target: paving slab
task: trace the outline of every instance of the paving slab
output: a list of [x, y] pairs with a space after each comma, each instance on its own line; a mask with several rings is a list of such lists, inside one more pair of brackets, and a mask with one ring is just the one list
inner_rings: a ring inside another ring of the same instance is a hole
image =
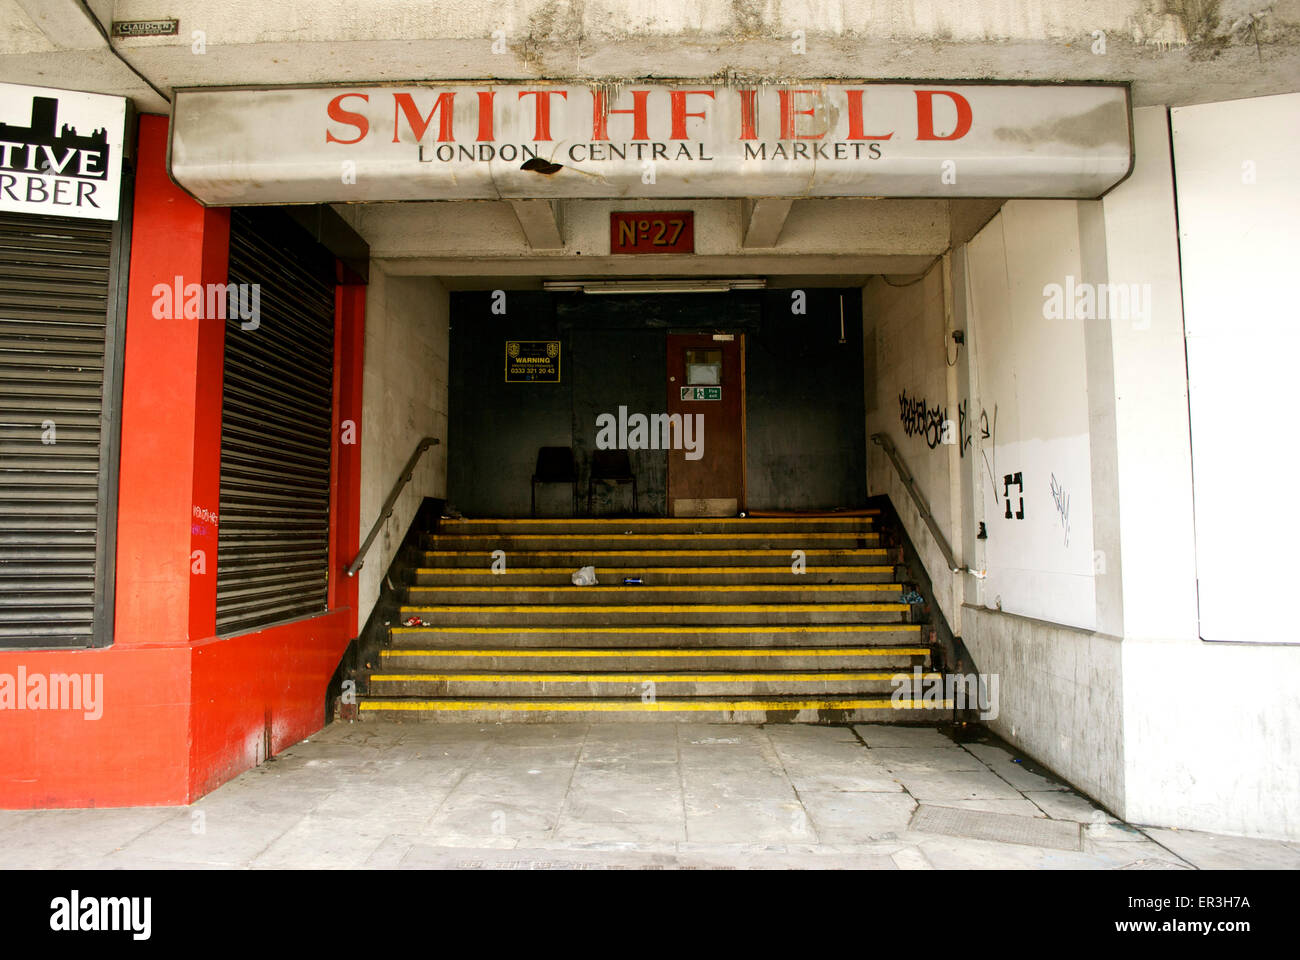
[[773, 749], [784, 765], [794, 761], [805, 761], [814, 763], [861, 762], [871, 761], [871, 752], [856, 740], [850, 741], [826, 739], [792, 738], [777, 736], [772, 739]]
[[122, 852], [129, 856], [173, 863], [198, 863], [216, 866], [246, 866], [309, 814], [303, 810], [287, 810], [251, 815], [236, 803], [207, 805], [201, 802], [190, 808], [173, 809], [171, 818], [122, 847]]
[[584, 723], [560, 723], [548, 724], [504, 723], [493, 726], [492, 743], [494, 747], [510, 746], [527, 747], [552, 746], [568, 746], [579, 747], [587, 736], [589, 725]]
[[861, 746], [858, 739], [850, 726], [834, 726], [814, 724], [764, 724], [762, 729], [774, 743], [779, 740], [790, 741], [802, 741], [822, 743], [831, 742], [844, 742]]
[[177, 815], [177, 807], [138, 807], [133, 808], [56, 810], [35, 811], [27, 818], [15, 821], [0, 834], [0, 867], [30, 869], [55, 869], [69, 867], [85, 867], [91, 862], [124, 848]]
[[1144, 827], [1143, 832], [1154, 841], [1200, 869], [1300, 869], [1300, 851], [1292, 844], [1272, 840], [1219, 835], [1197, 831]]
[[856, 762], [813, 763], [805, 761], [787, 764], [785, 772], [791, 784], [801, 795], [806, 791], [837, 791], [854, 792], [897, 793], [903, 790], [901, 783], [884, 766], [863, 760]]
[[686, 823], [679, 809], [676, 817], [651, 820], [592, 818], [564, 815], [559, 822], [552, 835], [552, 844], [568, 848], [598, 844], [606, 845], [624, 843], [655, 844], [670, 848], [678, 842], [686, 841]]
[[1084, 836], [1092, 840], [1113, 843], [1129, 842], [1133, 843], [1144, 842], [1150, 839], [1141, 830], [1130, 825], [1118, 822], [1091, 822], [1083, 825]]
[[420, 823], [406, 820], [368, 821], [311, 815], [301, 820], [275, 840], [251, 862], [251, 867], [275, 869], [296, 868], [321, 869], [350, 869], [362, 866], [386, 838], [395, 833], [408, 833], [419, 828]]
[[891, 794], [800, 791], [800, 799], [808, 813], [819, 841], [824, 844], [855, 843], [885, 839], [894, 839], [907, 828], [917, 802], [905, 794]]
[[613, 762], [627, 760], [676, 763], [678, 758], [678, 734], [671, 724], [612, 724], [615, 730], [605, 729], [600, 725], [593, 725], [581, 749], [580, 761], [584, 763]]
[[1028, 767], [1023, 758], [996, 745], [973, 743], [965, 745], [966, 750], [984, 762], [991, 769], [1018, 789], [1025, 792], [1030, 791], [1041, 792], [1055, 790], [1065, 791], [1070, 789], [1068, 785], [1060, 781], [1033, 772], [1034, 766], [1031, 762]]
[[1068, 790], [1052, 790], [1050, 791], [1025, 791], [1024, 797], [1041, 809], [1044, 814], [1054, 819], [1073, 820], [1084, 823], [1098, 823], [1112, 822], [1116, 819], [1085, 797]]
[[[419, 724], [396, 722], [332, 725], [188, 806], [58, 811], [0, 811], [0, 868], [184, 869], [429, 867], [472, 869], [964, 869], [972, 867], [1031, 869], [1168, 869], [1266, 867], [1300, 869], [1300, 844], [1133, 826], [1119, 822], [1076, 791], [1019, 763], [998, 743], [957, 744], [933, 728], [888, 725], [578, 724]], [[918, 803], [963, 814], [991, 814], [1082, 830], [1081, 850], [1057, 850], [917, 831], [912, 818]]]
[[630, 770], [624, 769], [618, 771], [579, 769], [568, 792], [563, 810], [566, 816], [586, 821], [609, 822], [680, 821], [683, 815], [682, 784], [675, 766], [659, 764]]
[[791, 799], [751, 798], [742, 803], [719, 802], [688, 792], [685, 798], [687, 838], [695, 841], [721, 843], [784, 842], [814, 842], [818, 839], [811, 820], [801, 803], [791, 794]]
[[927, 727], [913, 727], [891, 724], [856, 724], [853, 729], [869, 747], [933, 748], [942, 747], [958, 747], [953, 740], [935, 728]]
[[919, 845], [905, 847], [892, 854], [891, 860], [899, 870], [934, 870], [933, 864]]
[[390, 834], [383, 839], [377, 847], [373, 850], [361, 866], [368, 869], [391, 869], [399, 867], [413, 845], [426, 840], [418, 835]]
[[582, 744], [579, 740], [570, 743], [490, 744], [478, 758], [482, 765], [504, 769], [527, 769], [539, 767], [572, 767], [581, 755]]
[[362, 784], [345, 786], [327, 796], [312, 808], [311, 814], [316, 816], [358, 820], [372, 820], [395, 814], [402, 819], [424, 821], [430, 818], [451, 792], [451, 786], [435, 787], [406, 783], [369, 782]]
[[1032, 817], [1042, 817], [1046, 816], [1038, 806], [1024, 798], [933, 799], [926, 800], [928, 804], [972, 810]]
[[547, 767], [523, 765], [503, 768], [499, 765], [483, 768], [471, 768], [452, 789], [451, 796], [459, 798], [469, 797], [481, 800], [496, 797], [516, 798], [527, 797], [544, 798], [558, 802], [568, 790], [574, 774], [575, 766], [551, 766]]
[[560, 818], [561, 797], [544, 801], [529, 797], [509, 798], [474, 795], [463, 795], [450, 797], [418, 831], [422, 836], [443, 838], [451, 842], [475, 844], [495, 842], [499, 838], [521, 840], [549, 838]]
[[1082, 849], [1081, 826], [1071, 821], [1056, 821], [1040, 817], [1030, 817], [921, 803], [917, 808], [908, 829], [916, 833], [929, 833], [1072, 851]]
[[949, 870], [988, 869], [1082, 870], [1111, 868], [1112, 864], [1101, 858], [1085, 853], [947, 836], [908, 834], [907, 837], [916, 839], [919, 847], [936, 869]]
[[1022, 799], [1020, 792], [986, 769], [981, 771], [918, 773], [905, 772], [897, 774], [905, 789], [919, 800], [1002, 799]]
[[910, 773], [926, 774], [971, 771], [984, 771], [989, 768], [978, 758], [962, 749], [921, 747], [915, 748], [895, 748], [874, 748], [868, 751], [870, 758], [895, 774]]
[[770, 747], [771, 741], [765, 727], [759, 725], [682, 723], [677, 725], [679, 742], [700, 745], [719, 745], [754, 744]]
[[1109, 869], [1171, 869], [1190, 870], [1196, 868], [1172, 852], [1154, 841], [1146, 840], [1137, 841], [1127, 840], [1121, 841], [1099, 840], [1088, 836], [1085, 831], [1083, 842], [1083, 851]]

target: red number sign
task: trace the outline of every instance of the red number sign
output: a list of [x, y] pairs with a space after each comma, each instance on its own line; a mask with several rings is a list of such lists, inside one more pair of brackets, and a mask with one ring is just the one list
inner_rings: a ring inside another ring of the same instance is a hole
[[611, 213], [610, 254], [694, 253], [693, 211], [673, 212]]

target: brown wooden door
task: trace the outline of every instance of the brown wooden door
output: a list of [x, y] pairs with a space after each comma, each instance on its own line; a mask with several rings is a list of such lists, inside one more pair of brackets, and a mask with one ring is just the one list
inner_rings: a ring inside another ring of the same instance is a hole
[[681, 416], [681, 443], [674, 442], [668, 453], [668, 511], [670, 516], [732, 516], [744, 509], [744, 335], [692, 334], [669, 334], [667, 339], [668, 413]]

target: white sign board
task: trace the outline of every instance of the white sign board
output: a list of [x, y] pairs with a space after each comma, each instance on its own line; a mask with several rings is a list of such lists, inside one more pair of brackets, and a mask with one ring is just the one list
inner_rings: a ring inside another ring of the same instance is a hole
[[531, 82], [355, 87], [178, 90], [172, 107], [170, 170], [175, 181], [204, 203], [217, 205], [454, 199], [794, 197], [1099, 197], [1127, 175], [1132, 161], [1128, 89], [1120, 85], [1032, 85], [815, 83], [720, 86], [687, 82], [570, 85]]
[[1286, 598], [1293, 589], [1295, 546], [1300, 537], [1300, 520], [1282, 496], [1295, 478], [1300, 458], [1290, 438], [1290, 415], [1295, 403], [1294, 358], [1300, 350], [1292, 275], [1299, 254], [1300, 182], [1295, 175], [1295, 138], [1300, 126], [1300, 92], [1176, 108], [1171, 113], [1180, 236], [1194, 499], [1200, 636], [1208, 641], [1300, 643], [1300, 630], [1289, 616], [1279, 616], [1263, 598]]
[[117, 220], [125, 123], [126, 99], [119, 97], [0, 83], [0, 211]]

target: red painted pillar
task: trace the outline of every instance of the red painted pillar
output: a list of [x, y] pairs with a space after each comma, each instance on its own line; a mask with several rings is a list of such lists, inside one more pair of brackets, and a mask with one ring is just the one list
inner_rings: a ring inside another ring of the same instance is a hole
[[118, 524], [115, 644], [166, 644], [207, 638], [215, 633], [216, 575], [224, 320], [203, 318], [207, 311], [207, 283], [227, 283], [229, 211], [204, 208], [172, 183], [166, 172], [167, 117], [148, 115], [140, 118], [124, 366]]
[[331, 518], [332, 537], [329, 609], [349, 609], [350, 633], [355, 636], [359, 630], [357, 609], [358, 585], [355, 577], [348, 578], [345, 571], [355, 557], [361, 541], [360, 514], [362, 392], [364, 369], [364, 331], [366, 288], [363, 284], [343, 283], [336, 287], [334, 389], [334, 467], [332, 475]]

